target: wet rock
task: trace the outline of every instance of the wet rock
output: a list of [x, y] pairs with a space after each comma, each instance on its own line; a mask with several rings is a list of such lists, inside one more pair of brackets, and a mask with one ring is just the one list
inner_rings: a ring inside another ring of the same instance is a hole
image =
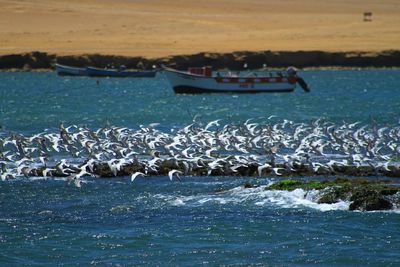
[[390, 201], [376, 195], [371, 195], [373, 196], [363, 197], [365, 198], [356, 199], [350, 204], [349, 209], [350, 210], [370, 211], [379, 210], [390, 210], [393, 206], [393, 205]]
[[125, 176], [130, 175], [136, 172], [144, 172], [145, 168], [144, 165], [138, 162], [134, 162], [123, 166], [122, 170], [120, 174], [125, 175]]
[[111, 177], [115, 176], [110, 168], [107, 164], [108, 163], [104, 163], [100, 164], [96, 164], [93, 169], [93, 173], [101, 177]]
[[95, 164], [93, 170], [93, 174], [100, 177], [108, 177], [123, 176], [127, 176], [132, 174], [136, 172], [144, 172], [144, 167], [141, 163], [137, 162], [132, 162], [134, 163], [127, 164], [122, 166], [116, 173], [111, 170], [111, 169], [107, 163], [103, 163]]
[[252, 183], [247, 182], [242, 186], [245, 188], [253, 188], [256, 187], [251, 184]]
[[327, 189], [322, 192], [320, 198], [316, 201], [320, 204], [330, 204], [337, 203], [340, 201], [348, 199], [351, 197], [351, 187], [345, 186], [335, 186], [337, 187], [332, 187]]
[[30, 53], [15, 54], [7, 55], [0, 56], [0, 69], [19, 69], [23, 70], [38, 69], [48, 69], [52, 68], [52, 65], [56, 57], [55, 55], [35, 51]]
[[398, 190], [397, 188], [379, 185], [372, 186], [370, 185], [366, 185], [355, 188], [350, 199], [352, 202], [349, 207], [350, 210], [373, 211], [371, 210], [386, 210], [391, 209], [394, 205], [384, 196], [388, 195], [392, 195], [396, 194]]

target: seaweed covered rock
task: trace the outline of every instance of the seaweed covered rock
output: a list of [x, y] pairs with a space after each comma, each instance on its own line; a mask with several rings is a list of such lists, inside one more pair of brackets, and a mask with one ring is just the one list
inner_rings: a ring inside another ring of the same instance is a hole
[[304, 187], [307, 183], [307, 182], [295, 180], [286, 179], [278, 182], [274, 183], [266, 188], [266, 190], [285, 190], [290, 191], [294, 190], [298, 188], [304, 188]]
[[354, 179], [338, 178], [334, 180], [325, 180], [321, 181], [315, 180], [302, 181], [298, 180], [282, 180], [271, 185], [265, 188], [267, 190], [286, 190], [291, 191], [300, 188], [307, 191], [310, 190], [320, 190], [320, 195], [316, 202], [329, 204], [336, 203], [340, 201], [350, 201], [349, 210], [371, 211], [374, 210], [389, 210], [400, 203], [400, 188], [387, 181], [374, 181], [366, 179], [356, 178]]
[[352, 202], [349, 207], [350, 210], [360, 210], [364, 211], [381, 210], [387, 210], [392, 208], [393, 206], [389, 199], [386, 198], [387, 195], [386, 192], [391, 192], [394, 194], [398, 192], [393, 188], [387, 188], [387, 186], [377, 185], [378, 186], [373, 186], [367, 185], [369, 186], [357, 187], [354, 191], [350, 199]]
[[317, 201], [320, 204], [329, 204], [338, 203], [339, 201], [349, 199], [351, 196], [351, 187], [347, 186], [337, 186], [333, 187], [325, 188]]

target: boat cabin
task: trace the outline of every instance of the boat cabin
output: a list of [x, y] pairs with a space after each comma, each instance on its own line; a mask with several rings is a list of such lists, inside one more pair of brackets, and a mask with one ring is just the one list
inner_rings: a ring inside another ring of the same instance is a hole
[[190, 67], [188, 70], [189, 73], [192, 74], [201, 76], [210, 77], [212, 76], [212, 67], [210, 66], [207, 66], [203, 67]]

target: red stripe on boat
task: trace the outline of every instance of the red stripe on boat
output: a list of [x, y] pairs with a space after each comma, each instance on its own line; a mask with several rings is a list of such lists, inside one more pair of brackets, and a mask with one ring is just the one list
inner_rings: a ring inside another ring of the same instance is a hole
[[287, 78], [288, 77], [215, 77], [216, 82], [221, 83], [255, 83], [259, 84], [264, 83], [284, 83], [288, 82], [291, 83], [291, 77]]

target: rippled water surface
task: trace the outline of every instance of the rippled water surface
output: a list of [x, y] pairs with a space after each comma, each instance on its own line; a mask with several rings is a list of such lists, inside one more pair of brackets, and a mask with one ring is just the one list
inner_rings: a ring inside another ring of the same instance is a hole
[[312, 89], [311, 94], [306, 94], [298, 87], [294, 93], [282, 94], [257, 94], [237, 95], [233, 94], [185, 95], [175, 95], [163, 75], [158, 74], [156, 79], [101, 79], [81, 77], [59, 77], [52, 73], [0, 73], [0, 112], [0, 124], [8, 129], [22, 131], [39, 131], [49, 127], [58, 127], [59, 121], [64, 121], [66, 125], [75, 124], [85, 124], [95, 128], [103, 126], [108, 121], [113, 124], [132, 127], [139, 124], [158, 122], [165, 126], [189, 124], [194, 116], [203, 121], [210, 121], [214, 119], [222, 119], [234, 122], [271, 115], [300, 122], [322, 117], [334, 122], [349, 121], [360, 121], [371, 122], [371, 118], [381, 123], [397, 123], [400, 117], [400, 70], [366, 70], [364, 71], [306, 71], [301, 73]]
[[[64, 181], [15, 182], [1, 185], [2, 208], [1, 213], [1, 262], [5, 264], [27, 265], [34, 264], [51, 266], [56, 263], [75, 264], [111, 264], [133, 265], [144, 264], [154, 265], [243, 264], [303, 265], [311, 264], [335, 266], [350, 265], [387, 265], [397, 266], [400, 262], [398, 255], [400, 222], [398, 213], [365, 213], [345, 211], [346, 202], [336, 206], [318, 205], [302, 198], [303, 192], [265, 192], [263, 188], [245, 189], [240, 185], [249, 181], [261, 185], [268, 185], [269, 179], [258, 180], [246, 178], [212, 177], [186, 177], [182, 183], [171, 183], [167, 177], [151, 178], [139, 178], [133, 185], [126, 179], [87, 181], [81, 189], [65, 185]], [[216, 193], [220, 188], [229, 190]]]
[[[383, 212], [351, 212], [347, 210], [349, 203], [315, 204], [312, 192], [297, 190], [289, 192], [263, 190], [265, 186], [279, 178], [273, 177], [182, 177], [182, 182], [171, 182], [167, 176], [154, 177], [139, 177], [131, 184], [129, 177], [107, 179], [85, 178], [81, 188], [68, 185], [64, 179], [22, 178], [0, 183], [0, 262], [2, 266], [106, 265], [217, 265], [328, 266], [400, 266], [400, 216], [397, 211]], [[94, 129], [110, 124], [135, 128], [139, 125], [158, 122], [164, 131], [190, 124], [195, 115], [198, 121], [206, 122], [221, 118], [225, 124], [242, 122], [250, 118], [261, 120], [272, 115], [302, 123], [319, 118], [339, 124], [359, 121], [368, 125], [398, 127], [400, 114], [400, 70], [365, 70], [360, 71], [306, 71], [301, 73], [312, 89], [312, 93], [306, 94], [299, 89], [290, 94], [222, 95], [174, 95], [164, 77], [160, 74], [154, 79], [105, 79], [58, 77], [53, 73], [0, 73], [0, 124], [4, 133], [10, 131], [28, 135], [48, 129], [58, 130], [59, 123], [85, 125]], [[260, 187], [248, 189], [242, 187], [247, 181]]]

